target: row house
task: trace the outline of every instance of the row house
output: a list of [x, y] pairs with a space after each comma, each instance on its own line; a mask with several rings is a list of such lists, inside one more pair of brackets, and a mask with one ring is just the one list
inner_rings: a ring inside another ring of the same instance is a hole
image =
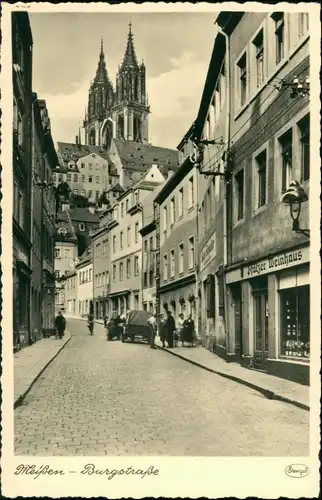
[[82, 317], [86, 317], [92, 311], [93, 299], [93, 260], [92, 249], [90, 246], [84, 253], [79, 260], [75, 267], [76, 274], [77, 297], [76, 307], [77, 315]]
[[[156, 211], [158, 222], [158, 243], [159, 247], [158, 264], [158, 316], [166, 311], [171, 311], [176, 321], [180, 312], [186, 316], [190, 313], [197, 324], [196, 259], [197, 227], [197, 172], [188, 154], [177, 170], [167, 181], [155, 198]], [[185, 143], [189, 140], [189, 136], [179, 144], [179, 150], [185, 150]]]
[[109, 290], [110, 308], [110, 314], [124, 314], [131, 309], [138, 309], [142, 307], [141, 286], [142, 260], [142, 238], [140, 232], [142, 225], [142, 204], [144, 200], [160, 183], [164, 182], [164, 178], [157, 165], [153, 165], [147, 173], [135, 184], [119, 197], [117, 202], [112, 209], [113, 217], [109, 224], [110, 237], [110, 286]]
[[93, 289], [94, 311], [94, 315], [96, 319], [102, 319], [108, 314], [109, 308], [109, 302], [108, 298], [109, 292], [110, 268], [109, 270], [110, 260], [109, 231], [108, 224], [111, 219], [111, 209], [107, 209], [100, 214], [99, 219], [99, 228], [91, 233], [91, 242], [93, 257]]
[[78, 315], [77, 305], [78, 291], [78, 287], [77, 274], [76, 270], [68, 272], [65, 276], [64, 283], [64, 294], [65, 306], [64, 308], [66, 317], [77, 317]]
[[31, 184], [32, 180], [31, 153], [32, 85], [32, 52], [33, 42], [28, 14], [24, 12], [13, 12], [12, 17], [12, 47], [13, 79], [13, 206], [13, 300], [13, 344], [15, 350], [31, 343], [30, 307], [31, 281], [32, 272], [31, 263], [31, 248], [32, 244], [31, 223]]
[[[308, 231], [299, 229], [299, 222], [292, 223], [285, 197], [292, 181], [298, 181], [297, 192], [302, 192], [304, 202], [309, 195], [310, 169], [309, 44], [309, 14], [304, 12], [231, 12], [220, 12], [216, 21], [217, 35], [197, 120], [194, 158], [200, 172], [200, 220], [198, 226], [200, 232], [199, 275], [202, 283], [204, 262], [213, 261], [210, 275], [214, 275], [213, 332], [214, 342], [208, 346], [226, 359], [238, 361], [243, 365], [305, 384], [309, 383], [310, 335], [310, 295], [309, 274], [310, 252]], [[300, 227], [309, 228], [308, 202], [301, 205]]]
[[39, 340], [44, 335], [50, 335], [54, 330], [55, 302], [54, 246], [55, 232], [55, 218], [56, 214], [55, 195], [52, 183], [52, 175], [58, 161], [51, 133], [50, 124], [46, 102], [38, 99], [37, 94], [33, 94], [32, 111], [32, 195], [31, 202], [32, 224], [32, 244], [31, 260], [33, 273], [32, 277], [31, 300], [31, 329], [32, 341]]

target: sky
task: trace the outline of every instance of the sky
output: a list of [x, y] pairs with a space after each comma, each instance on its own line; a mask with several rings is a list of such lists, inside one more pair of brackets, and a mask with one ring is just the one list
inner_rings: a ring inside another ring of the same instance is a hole
[[139, 61], [144, 60], [147, 74], [147, 90], [151, 112], [149, 116], [149, 142], [158, 146], [175, 148], [191, 125], [197, 114], [215, 37], [215, 13], [168, 13], [29, 13], [33, 37], [33, 91], [38, 93], [38, 98], [46, 100], [51, 122], [54, 142], [60, 141], [75, 142], [75, 137], [84, 117], [90, 83], [96, 74], [102, 36], [108, 74], [115, 88], [116, 71], [124, 56], [130, 20], [132, 24], [136, 54]]

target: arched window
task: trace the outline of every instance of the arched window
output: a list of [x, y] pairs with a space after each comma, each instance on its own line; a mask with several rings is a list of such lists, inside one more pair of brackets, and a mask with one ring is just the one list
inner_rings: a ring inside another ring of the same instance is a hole
[[119, 115], [117, 125], [117, 137], [120, 139], [124, 139], [124, 117], [121, 115]]
[[90, 138], [89, 136], [90, 142], [89, 140], [90, 144], [91, 145], [95, 145], [95, 130], [91, 130], [90, 133]]

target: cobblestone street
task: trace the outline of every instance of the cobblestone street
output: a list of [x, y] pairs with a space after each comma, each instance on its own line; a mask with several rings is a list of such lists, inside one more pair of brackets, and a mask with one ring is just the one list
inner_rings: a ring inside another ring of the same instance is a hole
[[15, 454], [44, 456], [83, 455], [159, 455], [224, 456], [302, 456], [309, 453], [309, 412], [281, 402], [269, 400], [257, 392], [232, 381], [217, 376], [160, 350], [152, 350], [146, 345], [106, 341], [104, 327], [95, 324], [95, 336], [89, 336], [85, 321], [69, 320], [68, 327], [73, 335], [72, 339], [36, 382], [20, 407], [15, 410]]

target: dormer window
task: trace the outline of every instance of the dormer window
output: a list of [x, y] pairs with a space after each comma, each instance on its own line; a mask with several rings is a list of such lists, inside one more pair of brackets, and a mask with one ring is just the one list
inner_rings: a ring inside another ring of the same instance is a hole
[[79, 225], [79, 230], [82, 232], [84, 232], [86, 228], [84, 223], [82, 222], [80, 222]]
[[92, 158], [95, 158], [95, 154], [92, 154]]

